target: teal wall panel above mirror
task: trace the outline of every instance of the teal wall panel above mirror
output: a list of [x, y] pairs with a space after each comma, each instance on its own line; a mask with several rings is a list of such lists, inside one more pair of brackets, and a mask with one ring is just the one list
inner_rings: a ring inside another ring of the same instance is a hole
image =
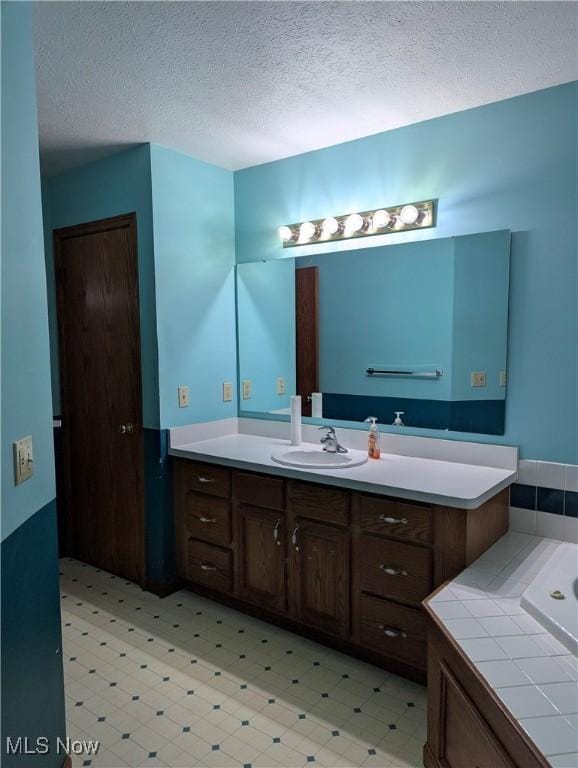
[[[314, 267], [317, 274], [317, 381], [323, 404], [322, 417], [331, 421], [360, 421], [373, 414], [383, 423], [392, 424], [396, 411], [404, 411], [403, 421], [406, 426], [495, 434], [504, 433], [510, 237], [508, 229], [494, 232], [237, 265], [238, 340], [241, 413], [281, 414], [288, 407], [290, 394], [302, 394], [305, 410], [310, 393], [296, 370], [296, 349], [305, 342], [296, 335], [296, 269]], [[403, 375], [368, 375], [367, 368], [399, 372]], [[480, 372], [486, 377], [484, 386], [473, 386], [472, 375]], [[243, 398], [243, 382], [250, 383]], [[440, 376], [423, 376], [438, 371]]]

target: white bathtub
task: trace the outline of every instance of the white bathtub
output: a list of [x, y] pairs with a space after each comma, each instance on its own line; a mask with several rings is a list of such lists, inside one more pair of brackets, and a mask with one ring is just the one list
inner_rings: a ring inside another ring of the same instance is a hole
[[[552, 556], [530, 584], [521, 597], [521, 606], [574, 654], [578, 656], [578, 544], [568, 543], [561, 543]], [[553, 593], [562, 593], [563, 599], [552, 598]]]

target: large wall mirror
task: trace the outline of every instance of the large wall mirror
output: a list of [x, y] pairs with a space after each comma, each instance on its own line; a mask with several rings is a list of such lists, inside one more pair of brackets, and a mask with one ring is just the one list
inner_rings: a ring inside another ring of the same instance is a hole
[[301, 394], [304, 415], [330, 422], [340, 420], [359, 422], [373, 415], [383, 424], [392, 424], [398, 411], [404, 426], [493, 434], [504, 434], [510, 242], [510, 231], [500, 231], [309, 256], [240, 264], [237, 268], [238, 343], [241, 415], [288, 414], [291, 394]]

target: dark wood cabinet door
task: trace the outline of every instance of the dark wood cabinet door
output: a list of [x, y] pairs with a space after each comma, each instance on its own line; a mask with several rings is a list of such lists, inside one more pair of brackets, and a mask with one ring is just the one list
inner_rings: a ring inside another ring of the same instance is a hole
[[514, 764], [508, 757], [497, 738], [480, 713], [449, 669], [442, 662], [441, 669], [441, 699], [439, 703], [441, 720], [441, 739], [442, 751], [440, 763], [448, 768], [463, 768], [471, 766], [475, 768], [515, 768]]
[[332, 526], [298, 518], [291, 534], [292, 568], [293, 609], [296, 619], [310, 626], [314, 626], [334, 635], [345, 637], [349, 636], [349, 593], [350, 587], [349, 570], [349, 532]]
[[285, 514], [243, 504], [237, 507], [239, 543], [238, 589], [240, 597], [260, 606], [279, 611], [285, 610], [286, 604], [285, 571]]

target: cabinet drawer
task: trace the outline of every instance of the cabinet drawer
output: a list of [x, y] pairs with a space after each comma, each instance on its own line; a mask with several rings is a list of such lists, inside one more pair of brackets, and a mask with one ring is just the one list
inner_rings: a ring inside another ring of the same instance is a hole
[[187, 533], [194, 538], [228, 547], [231, 541], [231, 513], [229, 500], [216, 497], [207, 496], [189, 491], [186, 496], [185, 503]]
[[194, 491], [223, 498], [229, 498], [231, 489], [231, 472], [229, 469], [208, 464], [187, 461], [181, 463], [181, 469], [184, 491]]
[[432, 555], [429, 549], [413, 545], [393, 541], [373, 536], [362, 535], [360, 549], [362, 555], [360, 564], [361, 590], [383, 597], [399, 598], [420, 603], [431, 591], [431, 561]]
[[187, 554], [187, 575], [190, 580], [221, 592], [231, 592], [232, 586], [232, 553], [227, 550], [195, 540], [189, 540]]
[[285, 481], [279, 478], [263, 475], [257, 475], [241, 472], [234, 472], [234, 480], [235, 496], [237, 501], [248, 505], [255, 506], [277, 510], [284, 510], [285, 506]]
[[322, 487], [306, 483], [291, 481], [289, 488], [289, 493], [294, 515], [336, 524], [348, 525], [349, 521], [350, 496], [348, 492], [326, 487]]
[[362, 530], [399, 538], [428, 543], [432, 541], [432, 507], [424, 506], [383, 498], [366, 495], [360, 495], [360, 522]]
[[361, 644], [378, 652], [398, 659], [421, 669], [426, 669], [426, 620], [420, 609], [407, 608], [378, 598], [362, 595], [360, 602], [360, 638]]

